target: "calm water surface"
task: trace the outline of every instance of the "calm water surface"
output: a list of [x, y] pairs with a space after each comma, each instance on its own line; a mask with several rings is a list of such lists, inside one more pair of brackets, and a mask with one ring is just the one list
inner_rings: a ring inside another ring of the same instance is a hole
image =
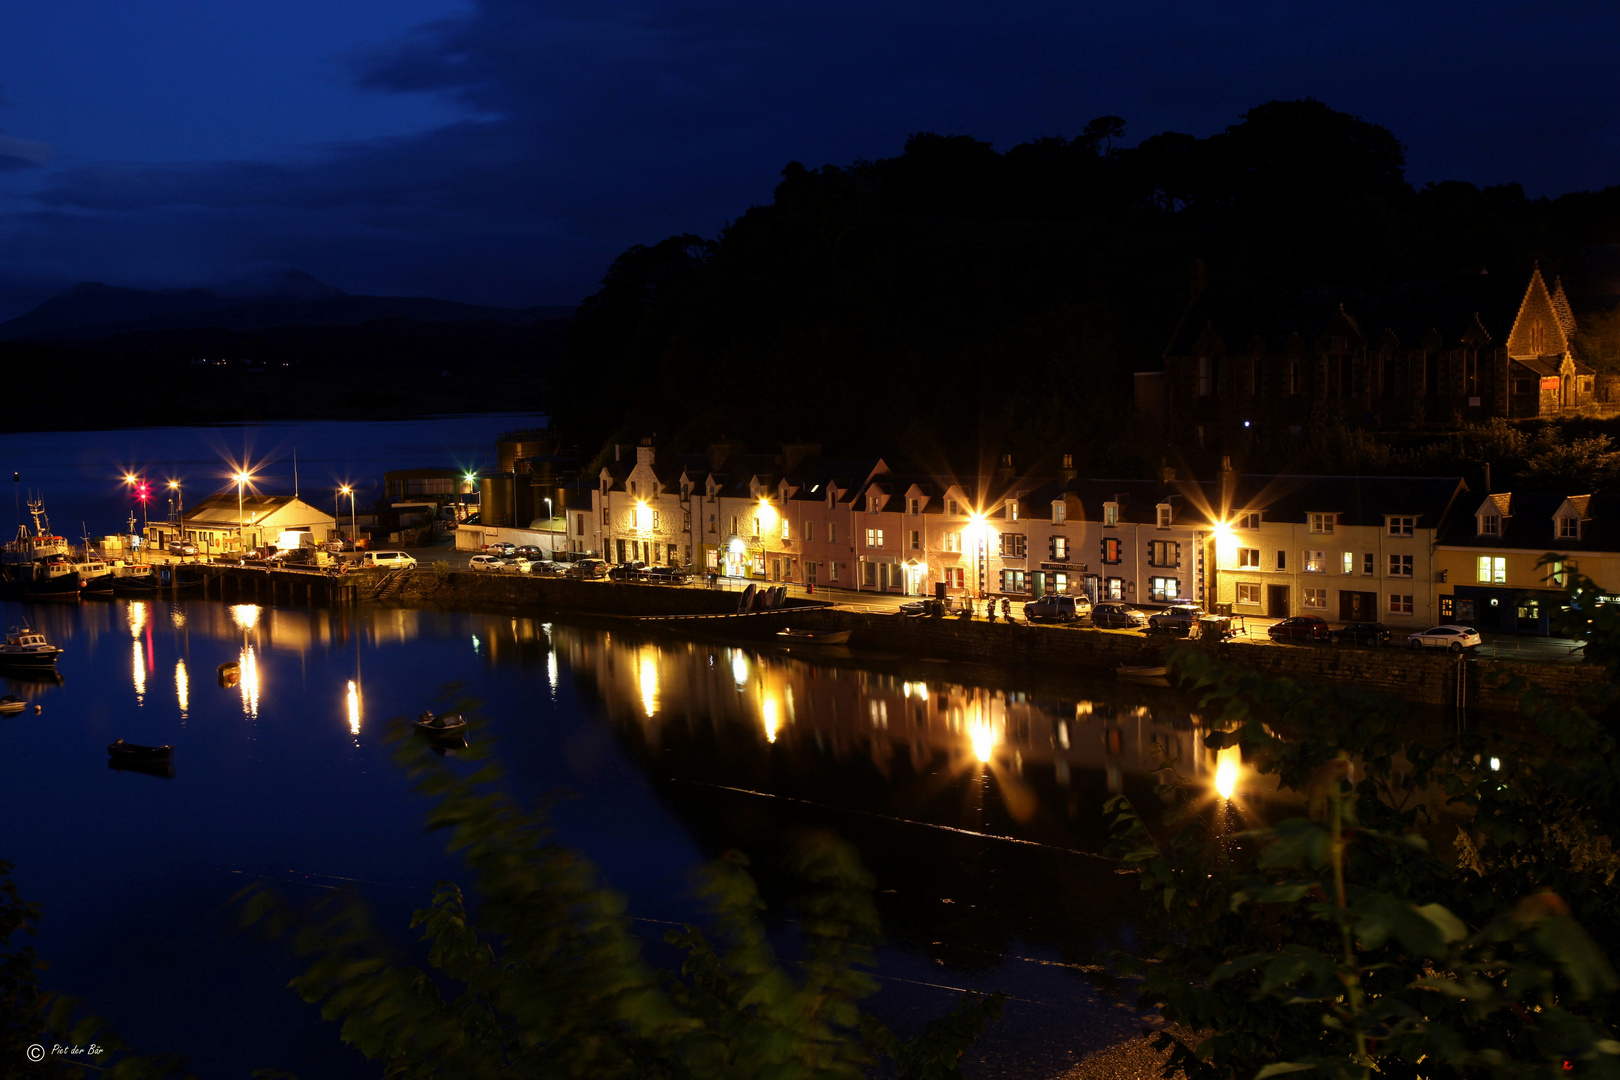
[[[515, 794], [528, 799], [563, 787], [579, 795], [555, 810], [561, 838], [598, 862], [654, 942], [668, 920], [694, 919], [688, 872], [727, 847], [751, 854], [771, 900], [785, 889], [773, 861], [794, 829], [830, 826], [855, 843], [877, 876], [887, 935], [875, 1008], [901, 1027], [948, 1009], [959, 988], [1002, 989], [1014, 998], [1006, 1019], [977, 1053], [984, 1075], [1053, 1076], [1083, 1052], [1135, 1029], [1140, 1018], [1084, 969], [1106, 948], [1132, 945], [1135, 886], [1094, 855], [1104, 841], [1099, 806], [1112, 790], [1149, 797], [1146, 775], [1160, 751], [1193, 762], [1196, 728], [1170, 697], [1134, 697], [1111, 682], [1032, 693], [1008, 675], [850, 654], [811, 656], [527, 619], [385, 608], [291, 609], [201, 601], [87, 601], [71, 606], [3, 606], [7, 624], [28, 620], [65, 648], [59, 684], [0, 680], [42, 711], [0, 720], [8, 752], [0, 758], [0, 857], [14, 862], [22, 894], [45, 905], [39, 951], [53, 962], [49, 983], [85, 997], [138, 1047], [190, 1054], [201, 1076], [244, 1076], [253, 1066], [288, 1069], [307, 1079], [373, 1073], [284, 987], [292, 969], [274, 950], [235, 932], [225, 899], [260, 878], [303, 901], [351, 883], [363, 891], [398, 938], [437, 880], [458, 874], [381, 739], [390, 718], [419, 713], [448, 682], [463, 682], [480, 700]], [[104, 745], [117, 738], [176, 747], [173, 779], [109, 769]], [[240, 685], [221, 688], [215, 670], [229, 660], [241, 664]]]

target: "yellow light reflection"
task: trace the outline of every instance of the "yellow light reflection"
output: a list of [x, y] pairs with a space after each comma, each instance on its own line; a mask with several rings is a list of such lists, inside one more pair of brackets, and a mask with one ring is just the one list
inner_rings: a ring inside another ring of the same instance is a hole
[[1241, 759], [1239, 747], [1227, 747], [1218, 751], [1214, 785], [1217, 792], [1223, 800], [1230, 800], [1235, 792], [1241, 771]]
[[928, 699], [928, 691], [926, 683], [920, 682], [906, 682], [903, 687], [904, 696], [911, 699], [914, 695], [926, 702]]
[[657, 650], [651, 646], [644, 646], [639, 650], [638, 665], [638, 677], [641, 700], [647, 717], [652, 718], [658, 709], [659, 701], [659, 676]]
[[175, 676], [177, 699], [182, 720], [187, 718], [189, 707], [189, 679], [184, 659], [179, 659], [176, 665]]
[[170, 608], [170, 616], [171, 624], [176, 628], [182, 628], [186, 625], [187, 619], [184, 609], [177, 605]]
[[147, 624], [148, 618], [148, 608], [146, 602], [137, 600], [129, 602], [126, 612], [126, 618], [133, 638], [138, 637]]
[[260, 681], [255, 652], [252, 646], [245, 646], [239, 655], [240, 679], [239, 686], [242, 696], [244, 713], [249, 719], [256, 720], [259, 711]]
[[748, 666], [747, 661], [741, 650], [734, 649], [732, 655], [732, 673], [734, 682], [739, 689], [746, 687], [748, 676]]
[[559, 666], [556, 649], [548, 651], [547, 660], [547, 676], [550, 688], [554, 697], [558, 687], [559, 677]]
[[969, 734], [974, 754], [981, 763], [990, 763], [997, 740], [994, 726], [986, 719], [980, 718], [969, 723]]
[[780, 727], [780, 717], [779, 706], [775, 699], [767, 697], [762, 702], [762, 717], [765, 734], [768, 742], [774, 744], [777, 739]]
[[346, 700], [348, 717], [351, 734], [356, 736], [360, 733], [361, 721], [361, 708], [359, 694], [355, 680], [348, 680]]
[[143, 704], [146, 687], [146, 676], [144, 652], [142, 642], [138, 639], [133, 642], [133, 674], [134, 688], [138, 705]]
[[248, 604], [237, 604], [230, 607], [231, 617], [236, 626], [244, 631], [250, 631], [255, 627], [259, 619], [261, 610], [260, 605]]

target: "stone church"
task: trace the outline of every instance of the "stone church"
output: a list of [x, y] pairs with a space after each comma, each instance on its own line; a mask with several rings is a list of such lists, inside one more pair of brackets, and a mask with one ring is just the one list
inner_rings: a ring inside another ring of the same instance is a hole
[[1574, 355], [1576, 320], [1559, 279], [1550, 290], [1537, 267], [1523, 287], [1489, 276], [1397, 286], [1299, 292], [1265, 299], [1205, 293], [1193, 297], [1165, 353], [1163, 372], [1137, 375], [1138, 406], [1180, 441], [1210, 450], [1240, 449], [1256, 436], [1301, 429], [1314, 419], [1332, 416], [1363, 427], [1388, 428], [1451, 426], [1499, 417], [1530, 418], [1566, 414], [1594, 401], [1595, 370]]

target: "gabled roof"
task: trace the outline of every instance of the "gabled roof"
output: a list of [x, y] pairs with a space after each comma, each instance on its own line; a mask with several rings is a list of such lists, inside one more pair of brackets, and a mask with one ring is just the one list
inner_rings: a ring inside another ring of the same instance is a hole
[[[1336, 513], [1343, 526], [1383, 526], [1388, 516], [1412, 516], [1418, 529], [1441, 527], [1458, 496], [1467, 488], [1459, 477], [1371, 477], [1327, 476], [1319, 477], [1245, 475], [1236, 480], [1229, 512], [1261, 511], [1264, 521], [1306, 523], [1310, 513]], [[1220, 506], [1219, 483], [1202, 483], [1204, 502], [1213, 509]], [[1189, 501], [1197, 500], [1189, 491]]]
[[1533, 271], [1507, 341], [1508, 356], [1518, 359], [1533, 357], [1560, 356], [1572, 348], [1568, 340], [1538, 267]]
[[209, 526], [234, 527], [240, 523], [255, 524], [279, 514], [302, 521], [333, 521], [333, 516], [293, 496], [280, 496], [244, 494], [239, 505], [236, 491], [211, 495], [185, 510], [182, 521], [188, 526]]
[[[1512, 515], [1502, 515], [1501, 536], [1478, 536], [1475, 521], [1472, 517], [1454, 519], [1442, 533], [1441, 543], [1449, 547], [1579, 552], [1586, 551], [1620, 552], [1620, 495], [1567, 496], [1554, 493], [1512, 493], [1511, 497]], [[1557, 538], [1555, 520], [1560, 510], [1573, 503], [1582, 515], [1581, 537], [1577, 538]]]
[[1493, 510], [1497, 516], [1506, 519], [1512, 515], [1512, 503], [1513, 497], [1511, 493], [1488, 494], [1485, 499], [1474, 512], [1475, 517]]
[[1577, 324], [1575, 316], [1566, 296], [1561, 277], [1555, 279], [1555, 284], [1551, 297], [1553, 310], [1564, 333], [1566, 338], [1572, 341], [1577, 329]]

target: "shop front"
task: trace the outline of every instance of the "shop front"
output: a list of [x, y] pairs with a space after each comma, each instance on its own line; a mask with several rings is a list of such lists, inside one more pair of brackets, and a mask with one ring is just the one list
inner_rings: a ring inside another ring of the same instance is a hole
[[1451, 595], [1440, 596], [1440, 622], [1471, 626], [1480, 630], [1546, 636], [1550, 634], [1550, 616], [1564, 600], [1565, 594], [1558, 591], [1463, 585], [1457, 585]]

